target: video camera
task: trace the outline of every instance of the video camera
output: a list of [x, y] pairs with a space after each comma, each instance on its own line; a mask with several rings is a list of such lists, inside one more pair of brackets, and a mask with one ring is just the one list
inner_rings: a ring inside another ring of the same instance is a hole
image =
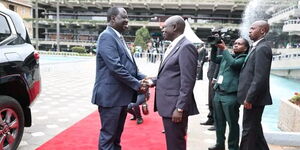
[[230, 43], [231, 37], [227, 32], [227, 29], [217, 28], [219, 29], [213, 29], [211, 33], [212, 33], [211, 36], [207, 37], [207, 43], [209, 44], [213, 44], [213, 45], [222, 43], [222, 39], [226, 44]]

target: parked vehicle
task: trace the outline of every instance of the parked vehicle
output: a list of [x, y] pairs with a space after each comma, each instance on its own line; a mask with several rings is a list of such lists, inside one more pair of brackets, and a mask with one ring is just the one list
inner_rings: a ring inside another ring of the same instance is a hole
[[24, 127], [31, 127], [31, 115], [30, 106], [40, 92], [41, 88], [41, 80], [39, 68], [39, 54], [37, 53], [32, 45], [26, 29], [20, 16], [16, 13], [6, 8], [0, 3], [0, 144], [0, 150], [16, 150], [22, 138]]

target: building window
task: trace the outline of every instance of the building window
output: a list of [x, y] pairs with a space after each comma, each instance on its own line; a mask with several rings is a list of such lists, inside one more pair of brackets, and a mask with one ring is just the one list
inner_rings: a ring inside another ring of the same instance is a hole
[[9, 5], [9, 9], [13, 11], [15, 11], [15, 6], [13, 5]]
[[22, 14], [23, 16], [26, 15], [26, 8], [22, 8]]

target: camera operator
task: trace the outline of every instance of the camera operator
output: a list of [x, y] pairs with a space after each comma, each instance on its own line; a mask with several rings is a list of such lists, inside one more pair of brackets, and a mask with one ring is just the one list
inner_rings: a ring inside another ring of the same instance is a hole
[[[204, 125], [214, 125], [213, 108], [213, 104], [212, 102], [215, 94], [214, 91], [213, 86], [216, 82], [216, 79], [218, 75], [220, 65], [215, 63], [210, 60], [210, 56], [209, 59], [209, 65], [207, 73], [208, 81], [209, 79], [208, 92], [208, 97], [209, 113], [207, 116], [208, 120], [205, 122], [199, 124]], [[211, 49], [216, 48], [216, 44], [220, 43], [221, 41], [221, 27], [220, 27], [212, 30], [212, 36], [208, 37], [207, 41], [208, 41], [209, 44], [211, 44]], [[218, 49], [217, 51], [217, 55], [221, 55], [222, 53], [222, 51]], [[208, 130], [213, 131], [215, 130], [215, 126], [210, 127], [212, 128], [208, 128]]]
[[[224, 42], [222, 40], [220, 44], [215, 45], [218, 47], [214, 47], [211, 52], [211, 61], [220, 64], [219, 72], [218, 76], [217, 81], [214, 86], [215, 94], [213, 101], [214, 112], [216, 131], [216, 144], [207, 150], [225, 150], [225, 139], [226, 123], [228, 124], [229, 130], [228, 137], [228, 150], [239, 150], [239, 126], [238, 122], [239, 118], [239, 109], [240, 105], [237, 100], [237, 94], [239, 78], [240, 71], [245, 60], [249, 48], [249, 44], [247, 40], [243, 38], [239, 38], [234, 42], [233, 51], [233, 55], [229, 52]], [[217, 48], [223, 51], [222, 55], [216, 55]]]

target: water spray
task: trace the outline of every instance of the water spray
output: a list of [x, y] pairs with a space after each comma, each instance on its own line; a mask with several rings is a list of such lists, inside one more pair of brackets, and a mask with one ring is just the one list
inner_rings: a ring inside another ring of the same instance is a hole
[[242, 23], [240, 27], [240, 33], [242, 37], [249, 40], [249, 29], [252, 23], [258, 20], [260, 20], [265, 19], [266, 15], [265, 12], [264, 8], [263, 10], [265, 0], [250, 0], [250, 1], [246, 7], [246, 8], [243, 15]]

